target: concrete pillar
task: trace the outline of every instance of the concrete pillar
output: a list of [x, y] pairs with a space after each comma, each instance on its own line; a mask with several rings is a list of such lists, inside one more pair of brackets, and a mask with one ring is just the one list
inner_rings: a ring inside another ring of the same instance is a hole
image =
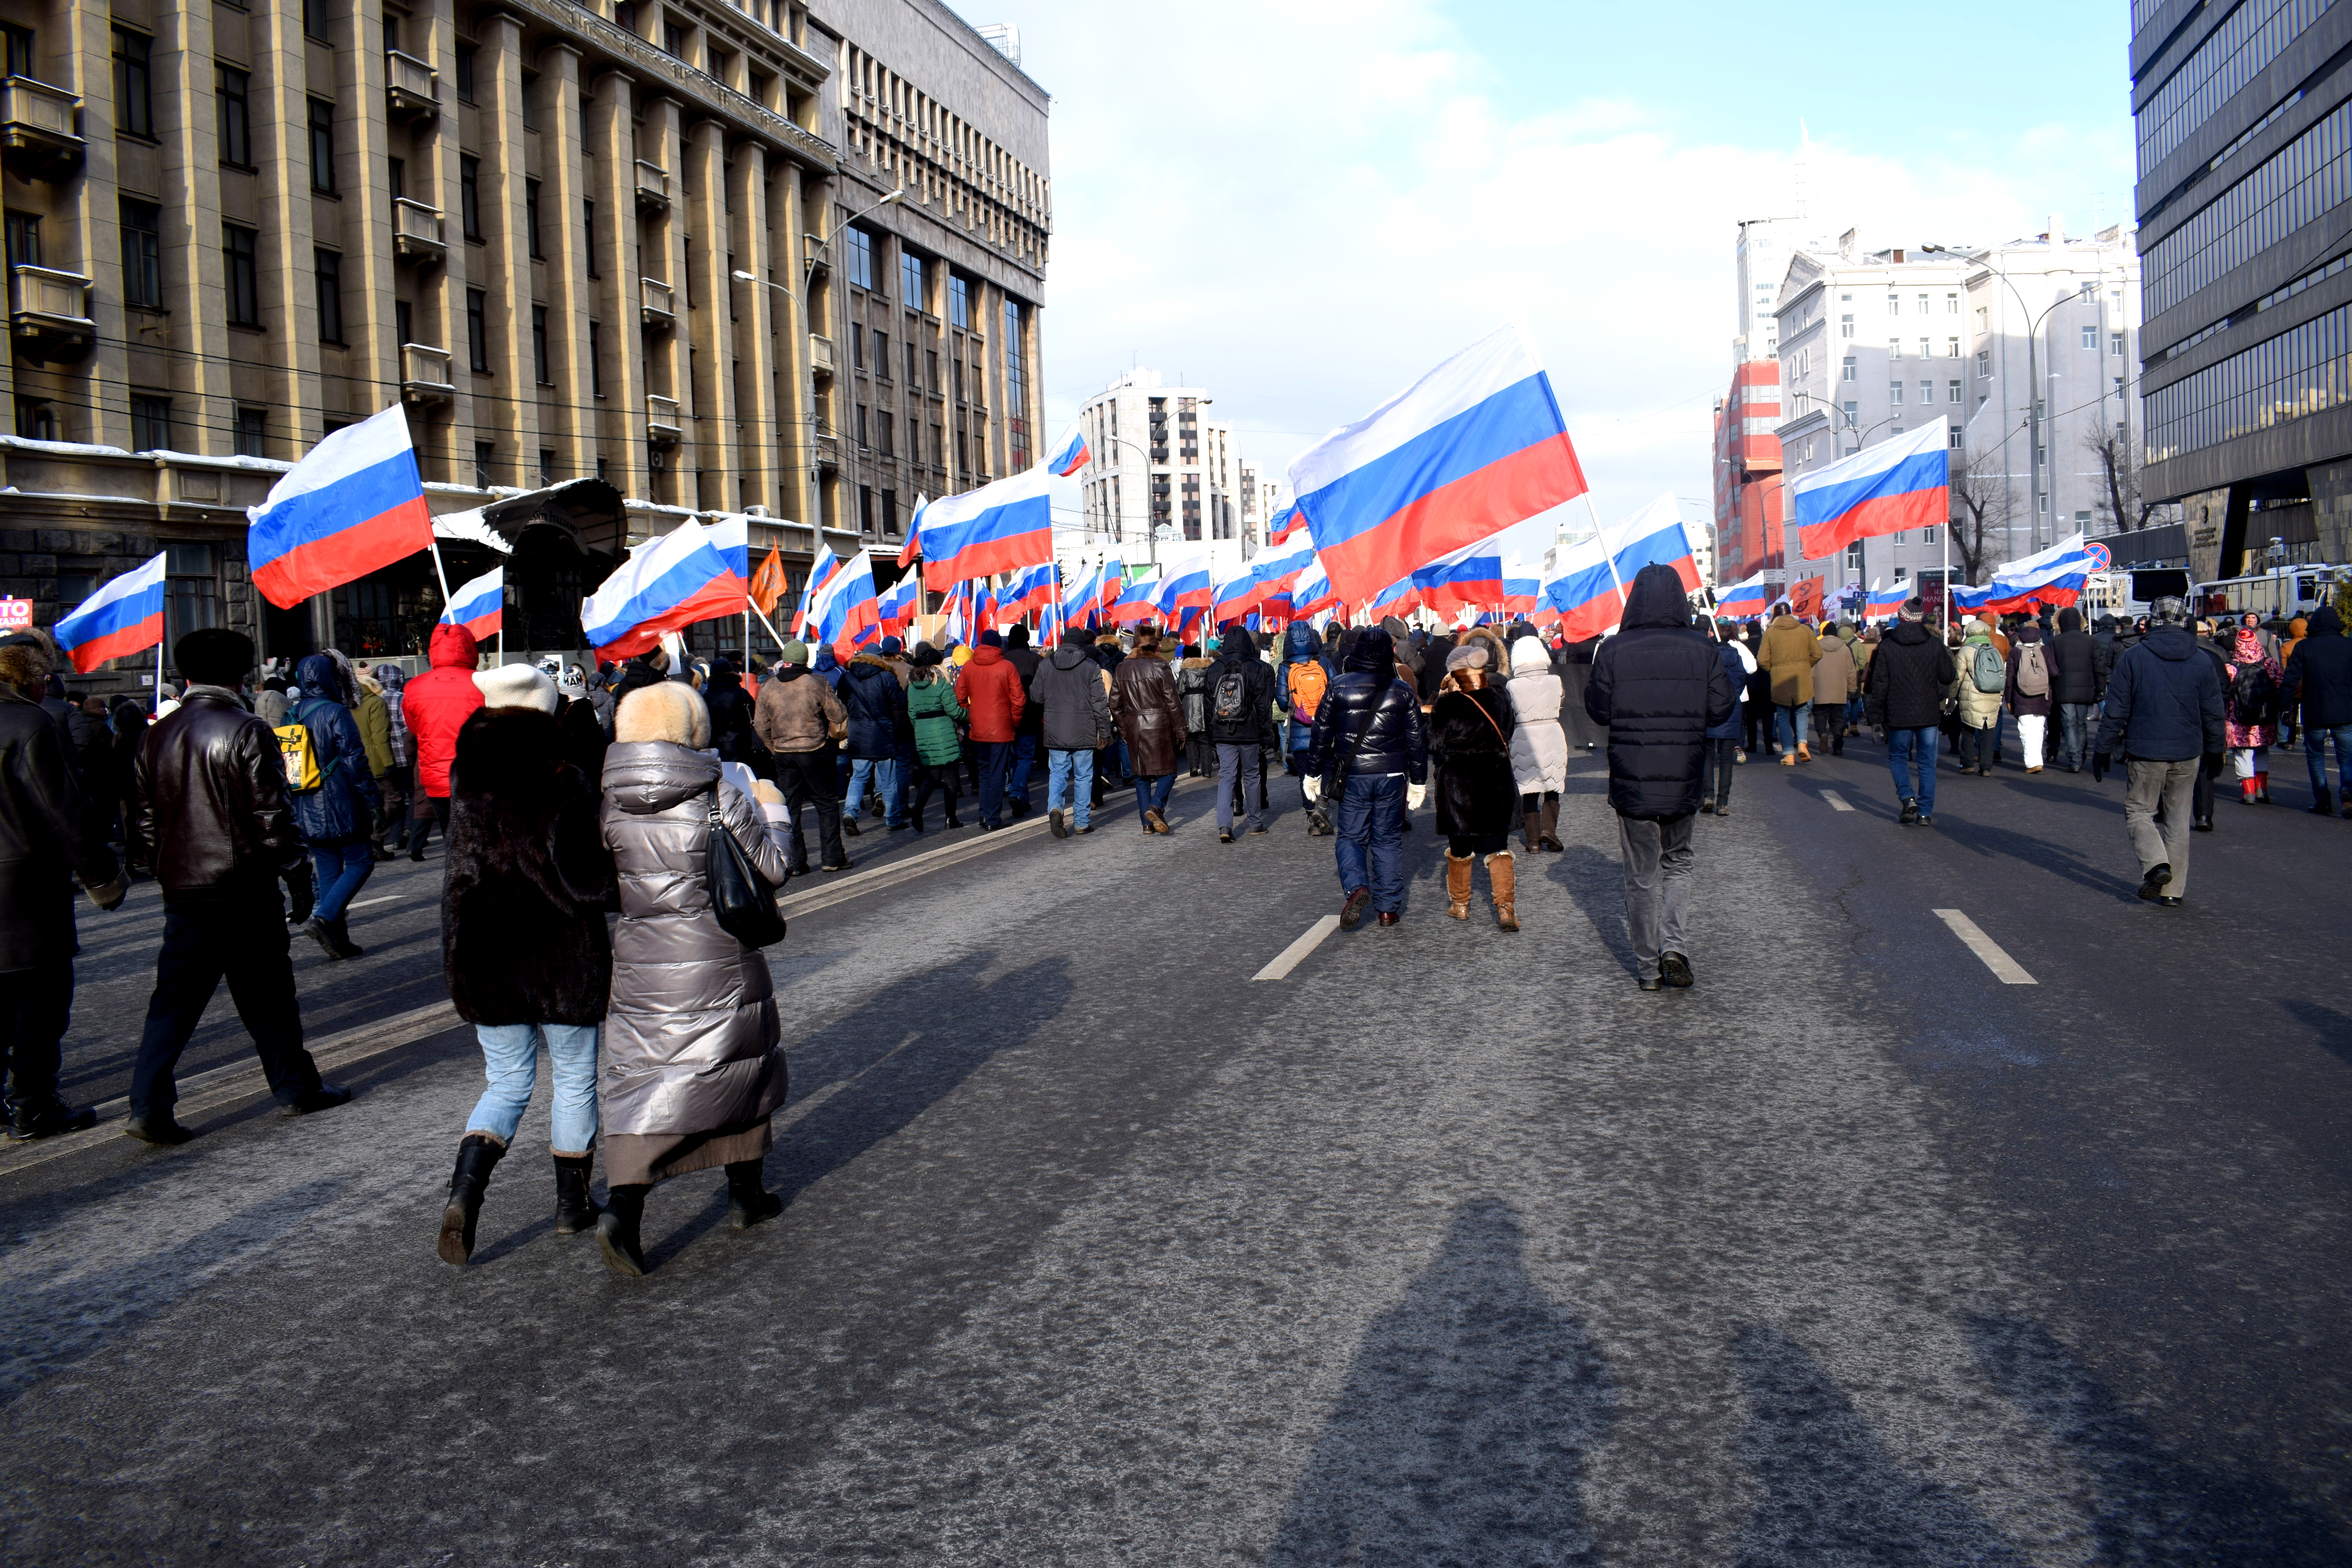
[[[320, 401], [310, 163], [307, 138], [310, 91], [309, 54], [299, 5], [253, 13], [249, 17], [254, 56], [249, 81], [259, 235], [256, 240], [257, 289], [264, 335], [257, 341], [248, 328], [227, 328], [230, 356], [261, 364], [260, 383], [274, 416], [315, 420]], [[331, 41], [346, 51], [353, 45], [351, 16], [327, 18]], [[224, 237], [217, 233], [193, 240], [219, 255]], [[222, 315], [226, 315], [226, 263], [223, 260]], [[332, 83], [321, 82], [321, 93], [332, 94]]]
[[779, 258], [793, 254], [775, 247], [770, 223], [766, 152], [757, 143], [746, 143], [738, 150], [730, 171], [730, 242], [735, 267], [761, 280], [748, 285], [727, 279], [724, 285], [735, 316], [732, 347], [742, 367], [739, 395], [741, 434], [735, 446], [738, 505], [761, 503], [781, 511], [786, 507], [780, 452], [779, 399], [775, 382], [779, 360], [774, 321], [779, 302], [789, 323], [791, 296], [767, 285], [778, 271]]
[[[541, 279], [552, 391], [534, 389], [545, 404], [541, 445], [557, 451], [557, 479], [592, 476], [605, 410], [625, 407], [620, 368], [630, 357], [625, 334], [603, 297], [600, 279], [592, 279], [583, 201], [598, 201], [598, 243], [609, 254], [595, 259], [602, 273], [625, 215], [605, 216], [610, 195], [594, 188], [581, 137], [583, 122], [579, 53], [560, 43], [541, 51], [537, 83], [541, 192]], [[590, 359], [592, 322], [600, 325], [602, 397]]]
[[[215, 58], [211, 12], [193, 7], [158, 12], [151, 67], [163, 174], [160, 226], [168, 319], [127, 311], [120, 246], [120, 205], [92, 213], [91, 275], [98, 280], [100, 356], [129, 357], [121, 341], [131, 339], [138, 347], [175, 350], [162, 358], [162, 380], [173, 395], [173, 445], [182, 450], [211, 454], [233, 451], [235, 411], [221, 294], [221, 212]], [[291, 411], [272, 409], [269, 426], [279, 434], [292, 427]]]
[[[727, 174], [724, 126], [705, 119], [688, 126], [681, 165], [689, 194], [681, 202], [687, 233], [682, 273], [696, 307], [686, 313], [695, 408], [695, 468], [688, 470], [681, 500], [695, 507], [730, 508], [740, 504], [725, 481], [736, 466], [738, 406], [731, 363], [735, 354], [728, 267], [729, 214], [725, 211]], [[711, 475], [707, 492], [690, 477], [698, 471]]]
[[[381, 6], [366, 5], [358, 9], [354, 44], [337, 50], [337, 184], [341, 194], [339, 234], [320, 236], [320, 243], [340, 250], [344, 350], [323, 349], [321, 358], [341, 376], [335, 390], [349, 417], [365, 418], [401, 398], [396, 326], [393, 307], [394, 256], [391, 199], [388, 178], [391, 135], [387, 104], [388, 64], [383, 55]], [[307, 450], [319, 426], [307, 423], [287, 457]], [[423, 30], [429, 22], [421, 16], [413, 26]]]
[[[583, 308], [605, 323], [605, 398], [589, 444], [606, 458], [606, 479], [628, 496], [653, 499], [645, 425], [648, 369], [637, 296], [642, 243], [634, 197], [634, 164], [639, 154], [634, 127], [635, 84], [625, 73], [605, 72], [590, 84], [586, 112], [589, 157], [582, 175], [584, 195], [568, 204], [578, 211], [581, 200], [595, 200], [600, 217], [599, 249], [593, 259], [598, 277], [584, 283]], [[586, 459], [593, 473], [595, 450]]]
[[457, 334], [452, 346], [455, 378], [474, 383], [474, 439], [492, 441], [497, 449], [490, 477], [494, 484], [534, 484], [540, 426], [529, 335], [532, 278], [525, 230], [524, 90], [520, 25], [501, 15], [480, 23], [475, 78], [480, 142], [478, 198], [483, 247], [467, 247], [482, 270], [467, 282], [486, 295], [488, 374], [468, 372], [464, 298], [455, 301]]

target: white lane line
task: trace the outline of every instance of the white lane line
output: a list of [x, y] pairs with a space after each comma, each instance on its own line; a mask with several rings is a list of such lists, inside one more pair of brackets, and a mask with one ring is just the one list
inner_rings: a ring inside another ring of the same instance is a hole
[[1975, 953], [2000, 980], [2008, 984], [2034, 984], [2039, 983], [1996, 943], [1965, 913], [1957, 910], [1934, 910], [1934, 913]]
[[1826, 790], [1820, 792], [1833, 810], [1841, 812], [1852, 812], [1856, 808], [1845, 801], [1838, 792]]
[[346, 905], [348, 910], [402, 900], [406, 895], [388, 895], [382, 897], [362, 900], [357, 900]]
[[1339, 916], [1334, 914], [1322, 917], [1272, 961], [1253, 976], [1253, 981], [1277, 981], [1285, 978], [1313, 951], [1339, 927]]

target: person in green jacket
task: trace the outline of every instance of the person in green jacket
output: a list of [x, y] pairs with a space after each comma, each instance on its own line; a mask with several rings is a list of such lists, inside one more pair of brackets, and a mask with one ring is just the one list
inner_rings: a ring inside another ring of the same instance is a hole
[[943, 668], [943, 655], [926, 642], [918, 646], [907, 694], [907, 711], [913, 729], [917, 764], [910, 817], [912, 831], [921, 834], [928, 801], [935, 787], [945, 794], [946, 828], [956, 829], [962, 826], [957, 816], [958, 773], [963, 751], [960, 727], [967, 719], [966, 710], [957, 700], [954, 683]]

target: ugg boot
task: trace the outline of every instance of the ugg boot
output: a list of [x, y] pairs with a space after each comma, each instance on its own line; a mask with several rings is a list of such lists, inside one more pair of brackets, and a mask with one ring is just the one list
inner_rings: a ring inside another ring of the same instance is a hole
[[1564, 847], [1556, 832], [1559, 804], [1557, 795], [1548, 795], [1541, 807], [1538, 847], [1545, 851], [1556, 853], [1563, 852]]
[[591, 1197], [590, 1182], [593, 1153], [577, 1155], [554, 1155], [557, 1197], [555, 1232], [560, 1235], [578, 1234], [591, 1228], [602, 1211]]
[[1797, 748], [1797, 761], [1802, 763], [1813, 760], [1808, 745], [1801, 739]]
[[1510, 852], [1507, 850], [1486, 856], [1486, 860], [1490, 889], [1501, 930], [1515, 932], [1519, 929], [1515, 908], [1515, 861]]
[[730, 1224], [739, 1232], [782, 1213], [783, 1203], [780, 1196], [762, 1190], [762, 1160], [752, 1159], [728, 1163], [725, 1167], [730, 1202]]
[[1447, 884], [1450, 918], [1466, 921], [1475, 861], [1475, 856], [1454, 857], [1449, 853], [1447, 857]]
[[1536, 852], [1541, 832], [1540, 816], [1538, 812], [1522, 811], [1522, 825], [1523, 849], [1530, 853]]
[[596, 1222], [596, 1230], [604, 1262], [613, 1271], [630, 1277], [641, 1277], [646, 1270], [640, 1238], [640, 1226], [648, 1184], [612, 1185], [608, 1190], [607, 1205]]
[[491, 1172], [506, 1151], [504, 1145], [483, 1134], [468, 1134], [461, 1142], [448, 1191], [448, 1201], [442, 1218], [437, 1251], [444, 1261], [458, 1267], [467, 1263], [474, 1247], [478, 1219]]

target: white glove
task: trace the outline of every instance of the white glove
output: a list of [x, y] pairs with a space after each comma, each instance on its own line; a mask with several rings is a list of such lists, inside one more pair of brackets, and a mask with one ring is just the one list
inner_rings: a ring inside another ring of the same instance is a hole
[[1426, 784], [1408, 784], [1406, 791], [1406, 804], [1408, 812], [1418, 812], [1426, 797], [1427, 788]]
[[1322, 794], [1322, 787], [1319, 776], [1309, 773], [1302, 776], [1302, 790], [1305, 799], [1310, 803], [1319, 801]]

